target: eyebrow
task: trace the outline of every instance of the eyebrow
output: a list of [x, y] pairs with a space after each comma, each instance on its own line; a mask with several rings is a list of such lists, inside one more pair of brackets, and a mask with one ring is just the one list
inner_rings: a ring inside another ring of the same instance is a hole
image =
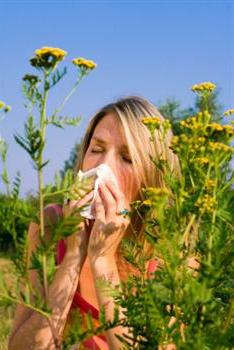
[[[93, 140], [101, 144], [106, 145], [107, 143], [105, 140], [95, 136], [94, 135], [91, 139], [91, 141]], [[120, 148], [121, 148], [125, 151], [129, 152], [128, 147], [127, 145], [121, 145]]]

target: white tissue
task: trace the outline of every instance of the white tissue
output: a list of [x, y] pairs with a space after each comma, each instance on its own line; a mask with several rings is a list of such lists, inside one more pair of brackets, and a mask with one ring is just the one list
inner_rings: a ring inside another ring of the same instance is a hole
[[85, 172], [79, 171], [78, 176], [82, 179], [91, 177], [96, 175], [97, 178], [96, 178], [94, 186], [94, 194], [93, 199], [92, 199], [90, 204], [86, 206], [80, 211], [80, 215], [85, 218], [90, 219], [95, 219], [95, 217], [91, 212], [92, 205], [95, 200], [96, 196], [98, 192], [98, 189], [100, 182], [107, 180], [111, 180], [113, 182], [118, 186], [118, 183], [116, 178], [110, 167], [106, 164], [101, 164], [97, 167], [89, 170]]

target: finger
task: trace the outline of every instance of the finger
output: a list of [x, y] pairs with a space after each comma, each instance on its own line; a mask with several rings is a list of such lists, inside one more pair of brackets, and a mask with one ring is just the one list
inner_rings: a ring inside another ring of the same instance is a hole
[[83, 197], [83, 198], [78, 201], [78, 206], [80, 207], [86, 204], [92, 200], [94, 195], [94, 190], [93, 190], [89, 192]]
[[65, 209], [66, 215], [69, 215], [79, 210], [76, 210], [82, 207], [91, 201], [94, 195], [94, 191], [92, 189], [92, 191], [88, 193], [80, 200], [71, 200], [68, 205], [66, 205]]
[[99, 192], [97, 192], [97, 195], [96, 195], [94, 203], [95, 217], [96, 221], [98, 219], [102, 221], [103, 223], [105, 220], [105, 209], [103, 203], [103, 202], [100, 195], [99, 196]]
[[123, 210], [125, 208], [129, 209], [129, 204], [126, 203], [126, 200], [124, 195], [121, 191], [118, 185], [117, 187], [116, 185], [117, 184], [112, 181], [106, 181], [105, 184], [106, 186], [110, 191], [112, 195], [115, 199], [116, 203], [116, 211], [119, 212]]
[[106, 215], [106, 219], [109, 220], [112, 216], [113, 218], [113, 213], [115, 216], [117, 209], [117, 203], [115, 199], [110, 191], [105, 184], [106, 183], [101, 182], [99, 185], [100, 193], [101, 198], [102, 198], [105, 210]]

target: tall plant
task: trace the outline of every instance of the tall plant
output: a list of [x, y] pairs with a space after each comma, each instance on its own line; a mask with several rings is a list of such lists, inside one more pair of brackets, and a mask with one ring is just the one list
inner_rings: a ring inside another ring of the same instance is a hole
[[[57, 196], [57, 198], [79, 198], [80, 195], [79, 190], [86, 185], [79, 183], [79, 178], [74, 178], [73, 173], [69, 170], [64, 176], [62, 180], [58, 175], [53, 186], [44, 186], [43, 172], [49, 161], [44, 159], [44, 154], [46, 143], [46, 136], [47, 128], [50, 124], [63, 129], [66, 125], [77, 126], [80, 120], [80, 116], [72, 118], [61, 115], [62, 110], [77, 88], [82, 79], [90, 73], [96, 66], [95, 62], [81, 58], [74, 58], [72, 61], [77, 70], [74, 84], [69, 92], [50, 116], [47, 112], [49, 94], [52, 88], [60, 82], [67, 72], [66, 67], [61, 70], [58, 67], [68, 53], [59, 48], [44, 47], [35, 51], [35, 55], [30, 60], [31, 65], [38, 71], [38, 75], [26, 74], [23, 78], [23, 91], [26, 98], [26, 106], [28, 113], [28, 117], [24, 127], [24, 135], [15, 135], [16, 142], [27, 152], [31, 159], [38, 176], [39, 216], [34, 215], [30, 218], [39, 224], [40, 232], [39, 232], [41, 244], [32, 255], [29, 268], [37, 271], [45, 299], [35, 289], [30, 282], [28, 274], [28, 246], [27, 235], [18, 247], [18, 256], [14, 258], [15, 267], [19, 278], [16, 284], [25, 286], [24, 292], [19, 287], [17, 291], [9, 290], [4, 280], [2, 279], [0, 295], [2, 304], [15, 303], [22, 304], [38, 312], [46, 317], [51, 328], [56, 348], [61, 349], [61, 344], [57, 332], [50, 319], [51, 310], [49, 309], [48, 300], [49, 285], [53, 277], [56, 270], [55, 261], [55, 251], [57, 240], [73, 233], [78, 223], [82, 220], [78, 215], [59, 221], [56, 228], [53, 232], [52, 239], [48, 243], [45, 238], [45, 224], [51, 224], [50, 222], [45, 223], [45, 212], [44, 214], [45, 203], [51, 198]], [[1, 153], [3, 161], [5, 161], [6, 149], [5, 144], [1, 141]], [[6, 168], [4, 169], [2, 177], [8, 187], [8, 180]], [[9, 108], [4, 105], [0, 105], [6, 112]]]
[[[144, 188], [145, 200], [132, 203], [132, 211], [137, 210], [145, 225], [145, 236], [153, 248], [149, 265], [154, 267], [154, 271], [148, 271], [148, 277], [132, 277], [118, 288], [114, 288], [104, 281], [100, 281], [100, 287], [113, 296], [117, 306], [114, 319], [107, 323], [102, 312], [100, 318], [100, 327], [95, 327], [90, 319], [84, 332], [79, 328], [71, 328], [67, 336], [68, 340], [63, 343], [66, 350], [71, 341], [83, 340], [106, 329], [120, 325], [130, 330], [128, 335], [118, 336], [122, 342], [123, 349], [161, 350], [192, 349], [206, 350], [211, 349], [224, 350], [233, 349], [233, 328], [234, 310], [233, 306], [234, 274], [233, 256], [234, 238], [234, 215], [233, 211], [234, 197], [233, 181], [234, 175], [230, 167], [233, 151], [232, 143], [234, 132], [233, 121], [225, 125], [223, 117], [231, 117], [234, 113], [233, 109], [228, 110], [220, 117], [222, 124], [216, 123], [207, 109], [203, 108], [194, 115], [188, 117], [180, 123], [181, 132], [172, 139], [172, 149], [179, 157], [181, 168], [181, 174], [179, 178], [171, 171], [169, 166], [162, 157], [152, 160], [164, 177], [166, 186], [162, 188]], [[143, 272], [148, 258], [139, 244], [126, 238], [122, 251], [126, 258]], [[164, 136], [170, 127], [168, 120], [163, 121], [158, 117], [146, 117], [141, 120], [150, 131], [152, 140], [156, 128], [160, 135], [160, 142], [164, 143]], [[209, 82], [194, 85], [192, 89], [203, 101], [210, 100], [216, 86]], [[118, 312], [118, 304], [124, 311], [124, 316], [120, 318]], [[76, 311], [74, 315], [74, 323], [79, 324], [79, 315]]]

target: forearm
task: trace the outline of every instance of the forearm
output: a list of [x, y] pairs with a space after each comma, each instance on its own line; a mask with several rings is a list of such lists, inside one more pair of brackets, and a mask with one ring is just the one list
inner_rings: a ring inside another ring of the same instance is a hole
[[[57, 335], [61, 337], [72, 301], [78, 282], [79, 274], [83, 258], [82, 256], [78, 256], [75, 254], [68, 253], [65, 256], [63, 261], [59, 267], [49, 288], [48, 299], [48, 303], [52, 311], [52, 314], [50, 320], [56, 330]], [[28, 319], [22, 324], [15, 331], [11, 336], [9, 342], [9, 350], [19, 350], [30, 349], [34, 350], [55, 349], [52, 331], [47, 318], [36, 312], [32, 311], [32, 312]]]
[[[114, 286], [120, 285], [120, 279], [116, 262], [115, 258], [104, 257], [100, 257], [95, 261], [91, 263], [92, 269], [93, 274], [96, 285], [96, 289], [99, 306], [102, 307], [104, 306], [106, 320], [110, 321], [113, 320], [114, 314], [115, 304], [114, 299], [110, 296], [98, 286], [98, 280], [103, 279], [108, 282], [109, 282]], [[121, 343], [115, 335], [115, 334], [122, 335], [129, 332], [128, 328], [119, 326], [105, 332], [108, 344], [110, 349], [117, 350], [121, 349]], [[121, 307], [119, 307], [119, 312], [120, 318], [123, 317], [123, 311]]]

